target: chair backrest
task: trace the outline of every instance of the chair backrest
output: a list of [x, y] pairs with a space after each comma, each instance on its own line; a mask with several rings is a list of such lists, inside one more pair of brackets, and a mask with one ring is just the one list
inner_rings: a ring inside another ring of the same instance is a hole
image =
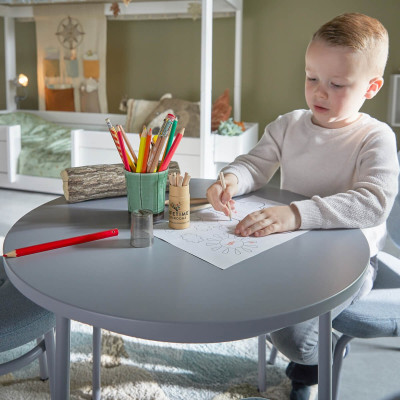
[[[387, 223], [387, 227], [388, 233], [390, 237], [396, 246], [400, 248], [400, 175], [399, 177], [399, 192], [396, 197], [392, 210], [388, 218]], [[400, 162], [400, 152], [398, 152], [399, 164]]]

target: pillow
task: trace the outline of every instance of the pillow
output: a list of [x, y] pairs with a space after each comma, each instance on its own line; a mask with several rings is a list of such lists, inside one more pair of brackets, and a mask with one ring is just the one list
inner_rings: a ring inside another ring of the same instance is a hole
[[168, 113], [174, 114], [178, 119], [177, 129], [176, 132], [180, 132], [185, 127], [185, 137], [200, 137], [200, 108], [199, 103], [175, 98], [164, 98], [150, 115], [149, 114], [144, 123], [148, 128], [152, 128], [153, 134], [157, 134], [162, 124], [164, 119]]
[[152, 129], [152, 133], [153, 135], [157, 135], [164, 121], [164, 120], [168, 114], [173, 114], [175, 115], [173, 110], [172, 109], [168, 109], [155, 116], [149, 123], [145, 123], [147, 130]]
[[128, 132], [137, 133], [141, 132], [144, 124], [145, 118], [159, 105], [159, 101], [140, 100], [130, 99], [127, 102], [127, 117], [125, 126], [125, 130]]
[[[125, 125], [125, 131], [133, 133], [138, 133], [142, 131], [145, 120], [150, 113], [159, 105], [160, 101], [156, 100], [129, 99], [127, 102], [127, 117]], [[163, 95], [160, 99], [161, 100], [165, 98], [170, 98], [173, 96], [168, 93]]]
[[211, 127], [212, 131], [217, 130], [221, 122], [227, 121], [229, 119], [232, 109], [229, 103], [229, 89], [226, 89], [222, 95], [216, 99], [212, 107], [211, 118]]

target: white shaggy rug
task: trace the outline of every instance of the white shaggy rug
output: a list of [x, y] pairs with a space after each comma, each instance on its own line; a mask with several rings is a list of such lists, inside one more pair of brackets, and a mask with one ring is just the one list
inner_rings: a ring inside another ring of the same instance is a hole
[[[284, 373], [287, 362], [280, 354], [274, 366], [267, 365], [267, 391], [263, 393], [257, 392], [257, 338], [227, 343], [194, 345], [164, 343], [142, 340], [116, 334], [103, 330], [102, 343], [102, 367], [101, 376], [102, 400], [123, 400], [127, 399], [146, 400], [237, 400], [247, 397], [256, 396], [277, 400], [289, 399], [290, 384]], [[71, 400], [91, 400], [91, 351], [92, 331], [91, 327], [72, 321], [71, 326]], [[49, 399], [48, 382], [42, 382], [38, 377], [38, 363], [36, 362], [22, 370], [0, 377], [0, 400], [40, 400]], [[0, 353], [0, 362], [5, 361], [19, 352], [11, 352]]]

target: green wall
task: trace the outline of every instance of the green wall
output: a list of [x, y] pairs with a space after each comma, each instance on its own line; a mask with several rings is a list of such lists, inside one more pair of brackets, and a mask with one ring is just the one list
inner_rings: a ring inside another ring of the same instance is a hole
[[400, 26], [398, 19], [400, 12], [400, 1], [396, 0], [375, 1], [371, 0], [304, 0], [300, 1], [290, 0], [244, 0], [244, 56], [242, 110], [243, 118], [249, 121], [256, 121], [260, 123], [260, 134], [264, 125], [279, 115], [290, 110], [306, 106], [304, 98], [304, 54], [311, 35], [321, 25], [335, 16], [345, 12], [361, 12], [379, 19], [388, 30], [390, 38], [390, 53], [385, 75], [386, 84], [374, 99], [366, 101], [362, 110], [381, 120], [386, 120], [389, 89], [390, 74], [399, 72], [400, 62], [400, 46], [396, 39], [400, 37]]
[[[201, 20], [194, 21], [190, 19], [177, 19], [175, 20], [143, 21], [109, 21], [107, 25], [107, 90], [110, 112], [118, 112], [118, 104], [125, 93], [129, 98], [157, 100], [165, 93], [170, 93], [175, 97], [195, 101], [200, 101]], [[230, 40], [234, 35], [234, 21], [232, 17], [228, 19], [215, 19], [213, 34], [214, 38], [213, 45], [214, 50], [213, 71], [214, 83], [213, 88], [214, 94], [218, 97], [228, 86], [232, 91], [233, 79], [234, 41]]]
[[23, 73], [28, 76], [29, 80], [28, 93], [28, 98], [21, 103], [21, 108], [30, 109], [38, 109], [38, 99], [37, 74], [36, 38], [36, 32], [34, 23], [25, 23], [16, 21], [15, 25], [16, 39], [16, 57], [17, 73]]
[[[385, 75], [386, 84], [375, 98], [365, 103], [363, 110], [382, 120], [386, 120], [390, 74], [399, 72], [400, 62], [400, 47], [396, 40], [400, 35], [400, 25], [398, 21], [400, 0], [387, 0], [383, 2], [368, 0], [244, 0], [242, 92], [242, 120], [260, 123], [260, 135], [266, 124], [285, 112], [306, 106], [304, 98], [304, 53], [311, 35], [323, 23], [342, 12], [361, 12], [378, 18], [387, 28], [391, 39], [389, 60]], [[131, 98], [144, 99], [157, 99], [168, 91], [175, 97], [196, 101], [200, 101], [200, 61], [201, 21], [188, 19], [151, 21], [107, 21], [107, 88], [109, 111], [117, 114], [120, 100], [125, 95]], [[233, 101], [234, 22], [233, 18], [214, 19], [213, 44], [213, 100], [221, 94], [225, 88], [230, 88]], [[36, 75], [35, 34], [34, 22], [18, 23], [17, 67], [19, 71]], [[31, 79], [30, 98], [23, 103], [24, 108], [37, 108], [35, 79]], [[0, 82], [0, 105], [4, 105], [4, 83]], [[0, 34], [0, 53], [3, 49], [3, 28]], [[0, 65], [0, 73], [5, 72]]]
[[6, 95], [5, 90], [5, 75], [4, 54], [4, 19], [0, 17], [0, 60], [2, 60], [2, 62], [0, 62], [0, 110], [6, 108], [6, 104], [5, 97]]
[[[37, 74], [36, 43], [36, 37], [35, 26], [33, 22], [27, 22], [29, 23], [15, 21], [16, 43], [16, 59], [17, 73], [23, 73], [28, 76], [29, 80], [28, 95], [27, 99], [21, 102], [21, 108], [28, 109], [38, 109], [38, 101]], [[5, 85], [10, 83], [5, 82], [4, 47], [4, 19], [0, 17], [0, 60], [3, 60], [0, 63], [0, 109], [6, 109], [6, 87]]]

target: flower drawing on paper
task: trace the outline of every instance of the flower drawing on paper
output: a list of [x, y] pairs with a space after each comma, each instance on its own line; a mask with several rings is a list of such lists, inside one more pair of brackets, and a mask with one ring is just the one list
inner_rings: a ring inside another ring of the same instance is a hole
[[257, 242], [254, 238], [246, 237], [240, 237], [235, 235], [229, 234], [224, 235], [216, 234], [209, 238], [208, 237], [206, 245], [211, 246], [211, 250], [216, 251], [220, 251], [224, 254], [230, 254], [232, 253], [238, 255], [242, 254], [244, 252], [251, 253], [253, 248], [254, 249], [258, 247]]
[[196, 230], [200, 232], [206, 232], [214, 229], [214, 226], [210, 224], [195, 224], [193, 225]]
[[186, 233], [181, 235], [182, 239], [188, 242], [195, 243], [199, 243], [203, 241], [203, 239], [202, 237], [197, 235], [193, 233]]
[[265, 208], [266, 208], [266, 203], [264, 202], [246, 201], [245, 199], [242, 201], [239, 202], [249, 208], [251, 208], [255, 211], [256, 210], [261, 210]]

